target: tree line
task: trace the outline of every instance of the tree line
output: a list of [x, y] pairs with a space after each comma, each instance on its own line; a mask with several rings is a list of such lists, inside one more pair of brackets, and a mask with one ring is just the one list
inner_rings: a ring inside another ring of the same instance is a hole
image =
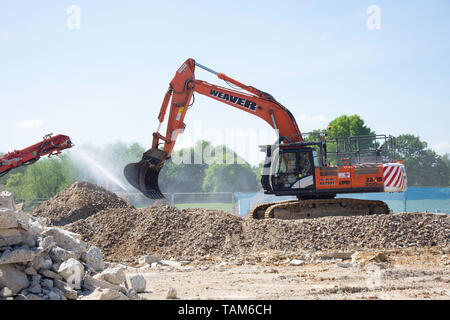
[[[176, 151], [181, 156], [191, 157], [191, 163], [179, 163], [170, 159], [166, 163], [159, 176], [159, 184], [162, 192], [255, 192], [261, 190], [260, 179], [262, 163], [258, 166], [253, 166], [248, 163], [226, 145], [214, 146], [209, 141], [198, 141], [194, 146]], [[57, 157], [43, 159], [32, 165], [19, 168], [0, 178], [0, 184], [5, 185], [7, 190], [11, 191], [17, 199], [36, 199], [49, 198], [77, 180], [83, 180], [106, 185], [108, 181], [99, 181], [99, 175], [95, 176], [89, 169], [90, 163], [82, 163], [76, 158], [71, 156], [69, 151]], [[433, 186], [448, 187], [450, 183], [450, 158], [449, 153], [441, 156], [428, 147], [427, 143], [414, 134], [403, 134], [396, 137], [397, 160], [404, 161], [407, 173], [409, 186]], [[128, 185], [123, 176], [122, 170], [127, 163], [139, 161], [145, 148], [137, 143], [131, 144], [119, 142], [102, 147], [88, 146], [81, 147], [89, 154], [95, 157], [98, 163], [103, 166], [124, 185]], [[327, 132], [327, 138], [375, 134], [358, 115], [345, 115], [332, 120], [327, 127], [313, 131], [316, 133]], [[213, 161], [196, 164], [194, 160], [206, 148], [210, 148]], [[233, 163], [224, 160], [231, 157], [234, 159]]]

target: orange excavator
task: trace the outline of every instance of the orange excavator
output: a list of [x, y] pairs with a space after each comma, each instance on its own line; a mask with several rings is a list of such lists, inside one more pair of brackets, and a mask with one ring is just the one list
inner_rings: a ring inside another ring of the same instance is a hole
[[[337, 194], [379, 192], [401, 192], [406, 190], [407, 184], [405, 168], [401, 162], [395, 161], [395, 139], [391, 136], [380, 135], [358, 136], [326, 139], [327, 132], [318, 134], [316, 139], [304, 138], [292, 113], [271, 95], [254, 87], [249, 86], [199, 64], [193, 59], [187, 59], [177, 71], [165, 95], [158, 117], [159, 123], [157, 131], [153, 135], [152, 147], [143, 154], [141, 161], [128, 164], [124, 169], [124, 174], [129, 183], [150, 199], [164, 199], [158, 184], [158, 176], [166, 160], [170, 158], [178, 136], [185, 128], [184, 119], [194, 94], [198, 93], [263, 119], [276, 131], [278, 139], [273, 145], [259, 146], [266, 156], [261, 176], [261, 183], [265, 193], [280, 196], [295, 196], [299, 199], [256, 205], [249, 214], [254, 218], [300, 219], [332, 215], [350, 215], [385, 214], [390, 212], [389, 208], [383, 201], [340, 198], [335, 199]], [[236, 86], [238, 90], [218, 86], [195, 78], [195, 67], [200, 68], [212, 73], [228, 84]], [[166, 134], [163, 135], [159, 132], [170, 103]]]

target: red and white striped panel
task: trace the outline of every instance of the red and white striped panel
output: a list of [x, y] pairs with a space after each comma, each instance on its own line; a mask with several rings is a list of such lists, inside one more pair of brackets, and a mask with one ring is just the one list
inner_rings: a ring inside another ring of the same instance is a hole
[[401, 192], [406, 191], [407, 187], [407, 181], [406, 172], [403, 164], [397, 163], [387, 163], [383, 165], [383, 176], [384, 186], [385, 192]]

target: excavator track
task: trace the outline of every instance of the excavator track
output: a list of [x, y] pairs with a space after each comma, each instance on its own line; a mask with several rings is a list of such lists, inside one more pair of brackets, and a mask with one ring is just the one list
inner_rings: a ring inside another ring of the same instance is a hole
[[249, 216], [255, 219], [264, 219], [265, 217], [265, 213], [267, 209], [268, 208], [274, 205], [280, 204], [295, 203], [299, 201], [297, 200], [287, 200], [285, 201], [273, 202], [269, 203], [261, 204], [254, 206], [250, 211], [250, 212]]
[[331, 199], [295, 200], [290, 200], [281, 202], [277, 202], [258, 205], [252, 208], [250, 212], [250, 216], [255, 219], [268, 219], [273, 218], [286, 220], [315, 218], [327, 216], [354, 216], [378, 214], [389, 214], [390, 210], [385, 202], [376, 200], [364, 200], [343, 198], [341, 199]]

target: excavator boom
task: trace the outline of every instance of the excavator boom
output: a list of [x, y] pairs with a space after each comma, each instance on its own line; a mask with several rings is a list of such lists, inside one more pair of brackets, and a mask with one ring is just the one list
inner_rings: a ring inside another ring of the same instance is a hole
[[[281, 139], [287, 142], [302, 142], [303, 138], [295, 119], [288, 109], [275, 100], [271, 95], [260, 90], [237, 81], [221, 73], [216, 72], [198, 63], [193, 59], [187, 59], [177, 71], [165, 95], [158, 117], [159, 124], [157, 130], [153, 135], [152, 148], [145, 152], [140, 162], [128, 164], [124, 170], [124, 174], [130, 184], [139, 190], [146, 196], [152, 199], [160, 199], [164, 197], [159, 188], [158, 181], [159, 173], [163, 166], [165, 160], [169, 159], [179, 134], [183, 132], [186, 126], [184, 120], [193, 95], [196, 92], [261, 118], [276, 130]], [[220, 79], [232, 84], [249, 93], [226, 88], [195, 79], [195, 70], [196, 66], [214, 74]], [[164, 120], [170, 103], [169, 118], [167, 124], [166, 134], [162, 135], [159, 131]], [[163, 143], [163, 149], [157, 148]]]

